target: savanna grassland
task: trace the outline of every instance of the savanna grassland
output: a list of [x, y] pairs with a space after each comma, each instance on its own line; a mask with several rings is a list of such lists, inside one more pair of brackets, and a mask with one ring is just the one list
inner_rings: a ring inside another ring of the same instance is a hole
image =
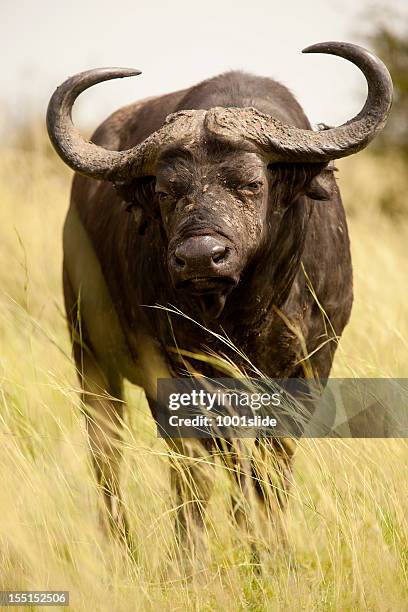
[[[306, 440], [300, 443], [295, 464], [295, 481], [284, 522], [288, 546], [263, 557], [263, 572], [254, 572], [248, 541], [235, 528], [228, 513], [229, 483], [224, 467], [217, 467], [216, 488], [210, 504], [206, 529], [209, 551], [205, 568], [188, 577], [180, 564], [173, 533], [174, 504], [169, 485], [167, 447], [157, 436], [141, 390], [129, 386], [124, 449], [123, 488], [137, 552], [131, 560], [117, 543], [108, 540], [98, 526], [98, 493], [91, 469], [75, 371], [70, 356], [70, 344], [64, 317], [61, 282], [61, 230], [68, 203], [70, 175], [41, 143], [27, 146], [18, 143], [0, 152], [0, 435], [0, 589], [63, 589], [71, 591], [71, 609], [83, 611], [184, 610], [363, 610], [400, 611], [408, 609], [408, 444], [406, 440]], [[337, 377], [408, 377], [408, 212], [406, 167], [392, 158], [375, 158], [365, 153], [340, 163], [338, 178], [347, 208], [352, 242], [355, 283], [355, 301], [352, 317], [338, 349], [332, 374]], [[257, 537], [262, 548], [262, 528]]]

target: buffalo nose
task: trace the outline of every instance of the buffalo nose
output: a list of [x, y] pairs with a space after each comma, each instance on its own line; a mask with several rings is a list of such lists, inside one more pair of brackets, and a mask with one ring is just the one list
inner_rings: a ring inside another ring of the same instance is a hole
[[189, 238], [181, 243], [175, 250], [174, 255], [174, 262], [177, 269], [184, 272], [191, 271], [199, 273], [201, 269], [203, 273], [210, 270], [215, 270], [225, 261], [227, 254], [227, 247], [214, 237], [206, 235], [207, 236], [197, 236]]

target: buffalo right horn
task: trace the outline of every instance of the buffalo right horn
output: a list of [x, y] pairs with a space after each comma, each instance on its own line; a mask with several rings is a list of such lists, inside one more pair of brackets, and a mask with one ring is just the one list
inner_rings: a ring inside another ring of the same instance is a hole
[[249, 140], [263, 149], [270, 161], [301, 162], [325, 162], [350, 155], [366, 147], [375, 136], [384, 126], [392, 104], [393, 86], [389, 72], [381, 60], [364, 48], [353, 44], [338, 42], [326, 42], [313, 45], [303, 50], [304, 53], [324, 53], [343, 57], [358, 66], [365, 76], [368, 84], [368, 93], [366, 102], [359, 114], [343, 125], [316, 132], [287, 125], [276, 119], [260, 112], [253, 108], [215, 108], [207, 113], [206, 127], [215, 134], [229, 138], [233, 137], [236, 141]]
[[180, 139], [194, 140], [197, 130], [202, 123], [205, 111], [181, 111], [169, 116], [163, 126], [135, 147], [124, 151], [113, 151], [84, 140], [72, 123], [71, 113], [74, 102], [81, 92], [98, 83], [112, 79], [139, 75], [141, 71], [125, 68], [100, 68], [83, 72], [69, 78], [55, 91], [50, 100], [47, 111], [47, 128], [50, 139], [56, 151], [66, 164], [78, 173], [92, 178], [119, 182], [154, 173], [154, 166], [159, 146]]

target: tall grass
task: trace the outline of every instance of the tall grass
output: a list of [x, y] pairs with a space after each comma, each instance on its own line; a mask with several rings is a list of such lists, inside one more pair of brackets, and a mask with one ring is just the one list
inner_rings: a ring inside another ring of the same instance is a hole
[[[249, 543], [244, 533], [238, 533], [228, 513], [230, 482], [225, 468], [217, 466], [215, 491], [210, 502], [206, 527], [209, 555], [203, 570], [189, 578], [180, 563], [175, 544], [173, 522], [175, 511], [168, 478], [168, 448], [157, 436], [141, 390], [127, 387], [128, 406], [124, 445], [123, 488], [137, 551], [131, 560], [116, 543], [108, 540], [98, 526], [98, 492], [92, 473], [62, 303], [61, 276], [61, 229], [68, 202], [69, 176], [42, 148], [21, 147], [0, 151], [0, 429], [1, 451], [0, 474], [0, 589], [70, 589], [72, 609], [89, 611], [170, 610], [406, 610], [408, 605], [408, 478], [408, 450], [406, 440], [304, 440], [297, 449], [294, 481], [284, 522], [288, 545], [263, 556], [263, 573], [254, 573]], [[408, 231], [408, 206], [404, 213], [406, 185], [393, 197], [395, 181], [405, 184], [392, 160], [380, 161], [363, 154], [340, 165], [339, 182], [346, 196], [352, 243], [355, 283], [355, 301], [351, 321], [341, 341], [332, 374], [336, 376], [408, 376], [407, 257]], [[387, 207], [379, 193], [391, 197]]]

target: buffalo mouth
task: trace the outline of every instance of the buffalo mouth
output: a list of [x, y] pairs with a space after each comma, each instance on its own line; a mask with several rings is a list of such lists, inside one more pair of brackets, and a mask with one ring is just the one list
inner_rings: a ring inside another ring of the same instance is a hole
[[221, 314], [225, 306], [226, 300], [229, 294], [236, 285], [238, 281], [231, 277], [211, 277], [209, 278], [193, 278], [183, 281], [177, 285], [177, 289], [182, 290], [185, 295], [189, 295], [195, 301], [205, 318], [212, 318], [217, 319]]

